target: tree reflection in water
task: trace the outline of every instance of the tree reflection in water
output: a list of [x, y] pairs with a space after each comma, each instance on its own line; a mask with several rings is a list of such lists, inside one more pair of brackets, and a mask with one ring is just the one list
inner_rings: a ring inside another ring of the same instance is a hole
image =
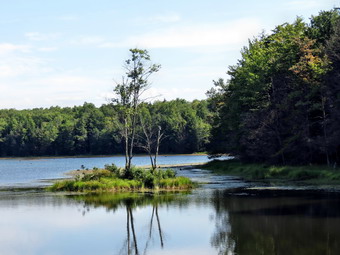
[[[137, 255], [152, 253], [160, 255], [162, 248], [183, 254], [198, 251], [202, 254], [236, 255], [276, 255], [280, 254], [299, 255], [318, 255], [322, 254], [335, 255], [340, 254], [340, 247], [338, 243], [340, 239], [340, 194], [336, 193], [332, 194], [320, 192], [311, 193], [304, 191], [278, 191], [270, 190], [233, 192], [229, 190], [213, 190], [194, 194], [190, 196], [181, 196], [167, 193], [163, 195], [141, 194], [110, 194], [79, 196], [74, 197], [85, 204], [84, 210], [85, 214], [90, 208], [103, 207], [110, 211], [120, 209], [122, 224], [118, 224], [120, 229], [113, 231], [121, 233], [123, 242], [114, 244], [120, 248], [120, 254]], [[176, 237], [166, 241], [163, 226], [166, 226], [171, 235]], [[170, 209], [165, 216], [164, 206]], [[142, 233], [141, 224], [147, 228]], [[210, 215], [212, 222], [208, 221]], [[184, 216], [180, 219], [175, 217]], [[139, 212], [140, 208], [145, 208]], [[179, 210], [182, 214], [177, 214]]]
[[142, 254], [146, 254], [148, 248], [151, 240], [152, 240], [153, 226], [154, 215], [156, 215], [156, 217], [158, 229], [159, 236], [161, 248], [164, 248], [163, 233], [161, 227], [160, 221], [158, 213], [158, 204], [156, 207], [154, 204], [153, 208], [150, 222], [149, 227], [149, 233], [147, 241], [145, 246], [144, 253]]
[[[162, 228], [158, 209], [160, 205], [167, 204], [176, 200], [175, 202], [183, 205], [187, 203], [186, 199], [177, 199], [180, 197], [174, 193], [168, 193], [161, 195], [129, 193], [124, 194], [105, 194], [91, 195], [73, 196], [74, 199], [84, 202], [84, 205], [82, 214], [84, 215], [89, 212], [91, 207], [104, 207], [110, 211], [115, 211], [122, 207], [126, 209], [126, 237], [120, 250], [119, 254], [138, 255], [142, 254], [146, 255], [150, 246], [150, 242], [155, 239], [155, 234], [159, 240], [160, 247], [164, 249], [164, 236]], [[148, 225], [148, 234], [144, 246], [143, 253], [140, 252], [141, 245], [137, 237], [135, 225], [134, 210], [139, 207], [145, 207], [147, 206], [152, 208], [150, 219]]]
[[216, 230], [215, 231], [211, 238], [211, 245], [217, 250], [219, 255], [226, 254], [234, 254], [235, 246], [235, 242], [233, 238], [232, 231], [230, 223], [230, 218], [228, 210], [225, 203], [225, 198], [220, 191], [215, 191], [212, 197], [212, 203], [215, 208], [215, 213], [214, 217]]
[[[140, 254], [139, 252], [138, 245], [134, 223], [133, 211], [132, 208], [127, 206], [126, 208], [127, 214], [127, 238], [123, 247], [120, 253], [121, 254], [136, 254], [136, 255]], [[153, 236], [153, 225], [154, 217], [156, 214], [156, 219], [157, 223], [160, 242], [161, 248], [164, 248], [163, 234], [162, 232], [159, 215], [158, 214], [158, 207], [157, 205], [153, 205], [152, 209], [151, 220], [150, 219], [149, 227], [148, 238], [146, 242], [143, 254], [147, 254], [150, 242]], [[131, 232], [132, 234], [132, 241], [131, 238]]]
[[328, 194], [323, 192], [299, 191], [268, 191], [251, 191], [247, 194], [236, 194], [229, 191], [215, 191], [212, 200], [215, 210], [216, 229], [211, 239], [211, 244], [218, 250], [218, 254], [235, 254], [239, 255], [258, 254], [279, 255], [277, 254], [301, 255], [340, 254], [340, 246], [337, 244], [340, 237], [339, 225], [340, 227], [340, 195], [336, 193]]

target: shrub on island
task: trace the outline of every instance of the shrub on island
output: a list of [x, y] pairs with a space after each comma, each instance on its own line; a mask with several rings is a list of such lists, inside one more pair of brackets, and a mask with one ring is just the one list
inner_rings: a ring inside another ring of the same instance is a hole
[[105, 165], [105, 169], [100, 169], [96, 168], [91, 171], [76, 176], [74, 180], [66, 180], [57, 182], [47, 189], [50, 191], [95, 192], [120, 191], [156, 190], [185, 190], [194, 188], [197, 185], [188, 178], [180, 176], [178, 178], [175, 171], [171, 169], [145, 169], [137, 167], [132, 167], [129, 172], [123, 168], [119, 168], [113, 164], [111, 165]]

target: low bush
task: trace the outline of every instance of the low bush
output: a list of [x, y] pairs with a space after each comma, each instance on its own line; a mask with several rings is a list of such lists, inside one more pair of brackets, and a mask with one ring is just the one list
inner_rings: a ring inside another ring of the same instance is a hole
[[104, 169], [109, 171], [117, 176], [119, 176], [123, 175], [123, 169], [118, 167], [114, 164], [108, 165], [110, 164], [106, 164], [105, 166], [104, 164]]
[[83, 181], [98, 180], [104, 177], [111, 177], [115, 175], [111, 172], [107, 170], [103, 169], [104, 170], [95, 170], [91, 173], [85, 174], [82, 178], [81, 176], [80, 180]]

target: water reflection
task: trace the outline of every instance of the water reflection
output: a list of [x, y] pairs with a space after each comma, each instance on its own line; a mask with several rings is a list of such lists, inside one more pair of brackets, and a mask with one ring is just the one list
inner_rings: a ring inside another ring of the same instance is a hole
[[236, 254], [240, 255], [253, 254], [291, 254], [308, 255], [313, 254], [317, 255], [322, 254], [340, 254], [340, 247], [338, 241], [340, 237], [340, 207], [338, 194], [326, 194], [318, 192], [272, 191], [265, 191], [239, 195], [230, 194], [230, 191], [215, 191], [212, 200], [215, 210], [216, 229], [211, 239], [211, 244], [218, 250], [218, 254]]
[[[138, 255], [142, 254], [147, 255], [152, 242], [153, 246], [156, 246], [154, 240], [158, 239], [160, 248], [164, 249], [165, 242], [159, 210], [159, 206], [175, 203], [180, 207], [182, 207], [188, 204], [188, 200], [185, 192], [177, 193], [151, 194], [126, 193], [118, 194], [101, 194], [77, 196], [73, 196], [74, 199], [84, 202], [84, 208], [82, 212], [83, 216], [91, 211], [91, 208], [105, 207], [108, 212], [112, 211], [114, 212], [121, 208], [125, 208], [126, 214], [126, 238], [124, 239], [122, 247], [118, 254]], [[144, 233], [140, 241], [136, 232], [134, 212], [143, 207], [147, 207], [151, 208], [149, 219], [147, 225], [147, 231], [142, 232]]]
[[[124, 194], [118, 195], [107, 194], [103, 195], [75, 197], [79, 200], [83, 200], [86, 208], [103, 206], [109, 211], [115, 211], [119, 208], [125, 208], [126, 214], [126, 223], [125, 236], [120, 254], [148, 254], [149, 250], [154, 252], [155, 246], [162, 248], [167, 248], [159, 208], [166, 207], [173, 211], [180, 207], [189, 214], [200, 214], [202, 207], [209, 208], [209, 213], [205, 213], [200, 217], [210, 217], [210, 223], [213, 227], [213, 231], [209, 232], [206, 225], [200, 226], [200, 220], [193, 222], [187, 219], [186, 226], [179, 226], [173, 235], [177, 234], [185, 227], [191, 235], [185, 236], [187, 244], [196, 243], [194, 239], [203, 236], [205, 232], [210, 234], [210, 246], [216, 251], [202, 254], [235, 254], [239, 255], [258, 254], [268, 254], [272, 255], [279, 254], [340, 254], [340, 247], [337, 241], [340, 237], [340, 200], [338, 194], [313, 193], [290, 191], [257, 191], [245, 193], [230, 193], [230, 190], [215, 190], [202, 195], [186, 196], [179, 196], [175, 194], [159, 195]], [[136, 224], [134, 213], [144, 207], [148, 208], [148, 215], [142, 219], [147, 226], [142, 232], [140, 227], [141, 235], [137, 235]], [[192, 224], [197, 224], [199, 233], [191, 228]], [[209, 241], [205, 244], [200, 242], [200, 246], [209, 246]], [[167, 223], [172, 219], [165, 219]]]
[[0, 193], [0, 254], [106, 254], [151, 255], [155, 254], [198, 255], [216, 254], [241, 255], [257, 254], [272, 255], [278, 254], [301, 255], [340, 254], [340, 246], [338, 242], [340, 238], [340, 195], [336, 193], [281, 191], [248, 191], [232, 192], [228, 190], [207, 190], [201, 189], [189, 194], [176, 193], [156, 194], [136, 194], [69, 195], [65, 196], [44, 193], [28, 192]]

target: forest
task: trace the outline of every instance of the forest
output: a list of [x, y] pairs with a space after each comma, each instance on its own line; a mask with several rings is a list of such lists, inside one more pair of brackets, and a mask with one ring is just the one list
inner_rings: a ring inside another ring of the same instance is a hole
[[[4, 157], [11, 156], [50, 156], [123, 154], [124, 150], [118, 113], [117, 105], [107, 104], [97, 107], [90, 103], [85, 103], [81, 106], [67, 107], [51, 107], [47, 109], [40, 108], [28, 110], [5, 109], [0, 111], [0, 156]], [[179, 99], [171, 101], [159, 101], [152, 103], [141, 103], [140, 111], [146, 123], [158, 124], [162, 128], [163, 139], [160, 145], [160, 153], [189, 153], [205, 151], [211, 126], [207, 123], [211, 122], [212, 114], [209, 110], [207, 101], [194, 100], [193, 103]], [[138, 125], [135, 153], [145, 153], [143, 139], [142, 125]]]
[[[213, 82], [214, 87], [207, 91], [207, 100], [195, 100], [191, 102], [180, 99], [169, 101], [142, 102], [139, 106], [136, 134], [136, 153], [146, 153], [145, 135], [161, 131], [162, 140], [159, 149], [159, 153], [188, 153], [208, 151], [211, 156], [226, 153], [236, 156], [245, 162], [254, 162], [283, 165], [290, 165], [326, 164], [335, 168], [340, 162], [340, 34], [339, 11], [330, 9], [311, 17], [307, 23], [300, 16], [292, 23], [285, 23], [277, 26], [269, 33], [264, 32], [249, 41], [248, 45], [241, 50], [241, 57], [236, 64], [228, 68], [229, 79], [218, 79]], [[119, 114], [119, 105], [110, 103], [97, 107], [90, 103], [85, 103], [81, 106], [67, 107], [51, 107], [47, 109], [18, 110], [10, 109], [0, 110], [0, 156], [87, 155], [124, 154], [124, 145], [122, 123]]]
[[263, 33], [257, 37], [250, 40], [248, 46], [242, 49], [242, 58], [234, 65], [229, 67], [228, 72], [230, 79], [226, 81], [221, 79], [214, 82], [214, 87], [208, 93], [209, 99], [213, 102], [218, 113], [212, 125], [211, 136], [209, 147], [210, 153], [231, 153], [238, 156], [244, 162], [260, 162], [285, 165], [290, 164], [326, 164], [335, 168], [340, 162], [340, 27], [338, 10], [321, 11], [318, 16], [312, 16], [308, 22], [304, 22], [299, 16], [293, 23], [287, 23], [277, 26], [270, 34]]

